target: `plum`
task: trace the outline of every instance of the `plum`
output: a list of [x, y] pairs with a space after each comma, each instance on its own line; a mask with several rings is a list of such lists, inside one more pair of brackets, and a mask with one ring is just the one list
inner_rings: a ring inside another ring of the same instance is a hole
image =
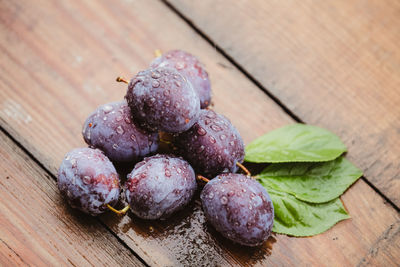
[[269, 195], [263, 186], [255, 180], [242, 174], [225, 173], [218, 176], [207, 183], [203, 189], [200, 196], [202, 202], [202, 206], [207, 219], [215, 229], [225, 237], [237, 243], [248, 246], [255, 246], [260, 245], [270, 236], [273, 225], [274, 213], [273, 205]]
[[126, 184], [126, 199], [130, 206], [131, 211], [139, 217], [145, 219], [165, 219], [176, 211], [184, 207], [191, 199], [197, 187], [195, 175], [194, 171], [190, 165], [183, 159], [174, 156], [157, 154], [151, 157], [147, 157], [143, 161], [139, 162], [128, 176]]
[[227, 118], [219, 114], [212, 110], [206, 110], [202, 109], [200, 113], [198, 121], [187, 131], [176, 135], [174, 139], [174, 145], [178, 148], [178, 152], [192, 165], [196, 172], [205, 176], [212, 177], [224, 172], [234, 172], [238, 171], [237, 162], [243, 162], [244, 156], [244, 145], [241, 137], [236, 129]]
[[107, 210], [107, 204], [111, 206], [115, 205], [119, 199], [120, 189], [120, 182], [119, 177], [111, 161], [98, 149], [86, 148], [77, 148], [67, 153], [58, 171], [58, 187], [61, 193], [72, 207], [94, 216], [102, 213]]
[[206, 108], [210, 104], [211, 100], [211, 86], [208, 74], [205, 69], [203, 65], [196, 57], [189, 53], [181, 50], [171, 50], [154, 59], [150, 66], [151, 68], [162, 67], [170, 67], [174, 68], [183, 75], [190, 81], [198, 95], [200, 100], [200, 105], [202, 109]]
[[170, 133], [178, 133], [188, 130], [197, 120], [200, 109], [200, 103], [199, 98], [192, 86], [190, 82], [175, 69], [159, 67], [160, 68], [146, 70], [138, 73], [129, 83], [127, 92], [125, 97], [131, 110], [132, 116], [135, 121], [141, 127], [149, 131], [162, 131]]
[[103, 151], [110, 160], [116, 162], [137, 162], [145, 156], [153, 153], [157, 150], [159, 142], [157, 132], [149, 132], [138, 127], [132, 119], [130, 110], [125, 100], [106, 104], [99, 107], [87, 118], [84, 124], [82, 132], [85, 141], [90, 147], [97, 148]]

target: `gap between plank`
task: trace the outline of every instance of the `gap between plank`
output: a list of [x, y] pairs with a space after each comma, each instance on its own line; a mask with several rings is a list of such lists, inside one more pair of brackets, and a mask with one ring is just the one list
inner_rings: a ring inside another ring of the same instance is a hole
[[[20, 149], [27, 155], [50, 177], [56, 182], [57, 182], [57, 178], [29, 151], [19, 142], [12, 136], [8, 133], [2, 125], [0, 125], [0, 129], [2, 133], [3, 133]], [[115, 237], [119, 243], [120, 243], [134, 255], [140, 262], [146, 266], [150, 266], [130, 247], [113, 231], [102, 221], [97, 217], [93, 218], [98, 221], [100, 225], [101, 225]]]
[[272, 99], [278, 106], [294, 120], [299, 123], [305, 123], [287, 107], [276, 97], [271, 93], [256, 79], [245, 69], [228, 54], [210, 38], [199, 28], [189, 19], [185, 16], [171, 4], [166, 0], [160, 0], [169, 8], [179, 17], [183, 20], [198, 34], [207, 42], [219, 53], [233, 65], [253, 83]]
[[[176, 8], [170, 3], [166, 0], [159, 0], [163, 3], [174, 13], [179, 17], [190, 27], [215, 49], [219, 53], [235, 67], [247, 78], [255, 85], [260, 89], [270, 98], [295, 121], [299, 123], [304, 123], [304, 121], [302, 120], [295, 114], [275, 96], [270, 92], [255, 78], [243, 67], [237, 62], [198, 27], [187, 17]], [[385, 202], [390, 204], [396, 211], [400, 213], [400, 208], [385, 195], [366, 178], [363, 176], [360, 178], [365, 181], [369, 186], [383, 198]]]

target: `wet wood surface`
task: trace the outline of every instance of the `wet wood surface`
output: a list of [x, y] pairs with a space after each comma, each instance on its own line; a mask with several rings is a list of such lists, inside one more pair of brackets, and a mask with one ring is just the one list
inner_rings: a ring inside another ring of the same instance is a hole
[[9, 138], [2, 132], [0, 132], [0, 176], [0, 266], [30, 265], [35, 266], [61, 266], [65, 265], [84, 266], [118, 265], [145, 266], [126, 247], [97, 220], [65, 205], [59, 193], [55, 180], [39, 166]]
[[296, 116], [304, 122], [325, 127], [337, 133], [349, 147], [348, 158], [365, 171], [365, 177], [394, 203], [400, 207], [400, 127], [400, 15], [400, 2], [395, 0], [317, 1], [233, 1], [201, 1], [167, 0], [238, 64], [266, 90], [273, 95]]
[[[6, 136], [2, 138], [1, 156], [11, 162], [2, 165], [3, 171], [0, 190], [7, 192], [28, 192], [31, 182], [34, 193], [29, 199], [37, 199], [35, 209], [43, 211], [30, 214], [33, 219], [27, 222], [10, 207], [23, 197], [4, 195], [1, 204], [6, 208], [1, 223], [0, 239], [9, 241], [0, 245], [0, 255], [6, 264], [36, 264], [41, 264], [73, 258], [75, 264], [81, 263], [80, 252], [88, 246], [91, 254], [102, 248], [107, 254], [87, 264], [106, 265], [124, 265], [144, 263], [153, 266], [224, 266], [235, 265], [250, 266], [275, 265], [279, 266], [296, 265], [334, 266], [354, 265], [372, 261], [392, 263], [400, 258], [390, 242], [381, 243], [400, 219], [399, 213], [363, 180], [358, 181], [341, 197], [352, 219], [341, 222], [325, 233], [311, 238], [295, 238], [275, 234], [260, 248], [247, 248], [235, 245], [221, 237], [206, 222], [197, 196], [187, 208], [166, 221], [143, 221], [130, 214], [122, 218], [109, 213], [93, 219], [69, 208], [60, 198], [55, 188], [55, 175], [64, 154], [74, 147], [85, 146], [81, 134], [82, 122], [98, 105], [122, 99], [127, 86], [114, 82], [116, 76], [130, 77], [138, 71], [146, 68], [153, 57], [154, 50], [184, 49], [196, 55], [204, 62], [211, 77], [215, 109], [230, 118], [247, 143], [266, 132], [295, 121], [280, 106], [231, 63], [162, 1], [136, 1], [91, 1], [83, 2], [61, 1], [38, 1], [0, 2], [0, 121], [2, 129], [28, 152], [19, 151]], [[75, 233], [86, 240], [81, 244], [62, 227], [65, 218], [72, 222]], [[39, 235], [23, 230], [24, 223], [33, 229], [42, 229]], [[23, 244], [11, 236], [25, 236], [31, 243]], [[375, 247], [384, 247], [378, 255], [372, 259], [371, 252]], [[60, 248], [56, 257], [52, 246], [42, 245], [53, 242]], [[3, 226], [14, 222], [18, 227], [14, 232]], [[57, 238], [47, 236], [59, 226]], [[28, 246], [41, 247], [40, 251], [26, 251]], [[16, 172], [20, 173], [7, 180], [6, 172]], [[68, 247], [64, 240], [70, 245], [77, 244], [76, 252]], [[342, 130], [327, 126], [341, 136]], [[20, 257], [12, 256], [9, 248], [17, 252]], [[117, 253], [121, 253], [120, 257], [109, 257]], [[396, 241], [398, 235], [391, 234]], [[353, 155], [352, 161], [358, 163]], [[104, 239], [110, 240], [106, 245]]]

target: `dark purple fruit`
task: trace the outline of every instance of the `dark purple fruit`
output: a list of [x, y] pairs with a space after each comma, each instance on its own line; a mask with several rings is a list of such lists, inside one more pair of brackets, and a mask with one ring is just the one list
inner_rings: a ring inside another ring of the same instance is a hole
[[209, 78], [204, 66], [196, 57], [191, 54], [181, 50], [172, 50], [167, 52], [161, 56], [153, 60], [150, 66], [151, 68], [164, 67], [170, 67], [174, 68], [187, 78], [192, 84], [200, 99], [201, 108], [206, 108], [210, 104], [211, 98], [211, 86]]
[[132, 116], [136, 122], [142, 127], [150, 131], [162, 131], [170, 133], [178, 133], [188, 130], [197, 120], [200, 108], [199, 98], [192, 86], [179, 72], [172, 68], [159, 68], [142, 71], [138, 73], [129, 83], [127, 93], [125, 97], [131, 110]]
[[210, 178], [224, 172], [236, 172], [238, 168], [236, 162], [243, 163], [244, 155], [244, 145], [241, 137], [236, 129], [227, 118], [211, 110], [201, 110], [198, 121], [190, 130], [180, 134], [175, 138], [174, 142], [183, 157], [192, 165], [196, 172]]
[[230, 173], [220, 175], [206, 184], [201, 194], [202, 205], [207, 219], [215, 228], [219, 232], [225, 237], [237, 243], [248, 246], [254, 246], [261, 245], [270, 236], [273, 225], [274, 214], [274, 210], [272, 202], [267, 192], [263, 186], [255, 180], [241, 174], [234, 174]]
[[84, 124], [82, 133], [85, 141], [89, 146], [102, 150], [110, 160], [118, 162], [124, 162], [137, 161], [146, 156], [156, 151], [158, 147], [158, 133], [148, 132], [136, 126], [131, 118], [130, 110], [125, 101], [106, 104], [99, 107], [87, 118]]
[[111, 161], [98, 149], [86, 148], [77, 148], [67, 153], [58, 171], [58, 187], [61, 193], [67, 200], [71, 206], [91, 215], [97, 215], [107, 210], [107, 204], [112, 206], [116, 204], [118, 200], [120, 192], [120, 183], [118, 175]]
[[195, 174], [191, 166], [183, 159], [167, 155], [158, 154], [154, 156], [146, 158], [141, 162], [139, 162], [128, 176], [126, 184], [126, 198], [130, 206], [131, 211], [139, 217], [145, 219], [164, 219], [169, 216], [174, 212], [184, 207], [191, 199], [197, 187]]

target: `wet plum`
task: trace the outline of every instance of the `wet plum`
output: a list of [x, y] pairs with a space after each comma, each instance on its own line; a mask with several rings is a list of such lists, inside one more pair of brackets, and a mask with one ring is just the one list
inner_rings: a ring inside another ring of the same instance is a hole
[[161, 56], [153, 60], [150, 66], [151, 68], [162, 67], [170, 67], [174, 68], [188, 79], [199, 96], [200, 100], [201, 108], [206, 108], [210, 104], [211, 98], [211, 86], [208, 74], [205, 69], [203, 64], [196, 57], [191, 54], [181, 50], [172, 50], [165, 53]]
[[144, 157], [156, 151], [158, 147], [158, 133], [149, 132], [136, 126], [131, 117], [130, 109], [125, 101], [120, 101], [103, 105], [97, 108], [86, 120], [84, 124], [82, 133], [85, 141], [89, 146], [102, 150], [110, 160], [117, 162], [123, 162], [138, 161]]
[[126, 199], [130, 205], [131, 211], [139, 217], [145, 219], [165, 219], [174, 212], [184, 207], [191, 199], [197, 187], [194, 170], [185, 160], [174, 156], [158, 154], [154, 156], [145, 158], [143, 161], [139, 162], [128, 176], [126, 184]]
[[170, 133], [178, 133], [188, 130], [197, 120], [200, 108], [199, 98], [189, 81], [176, 70], [172, 68], [163, 68], [159, 68], [146, 70], [138, 73], [129, 83], [127, 92], [125, 97], [131, 110], [133, 118], [141, 127], [150, 131], [162, 131]]
[[96, 215], [102, 213], [107, 210], [107, 204], [114, 206], [118, 200], [120, 192], [120, 183], [118, 175], [111, 161], [98, 149], [86, 148], [77, 148], [67, 153], [58, 171], [58, 187], [61, 193], [66, 199], [71, 206], [91, 215]]
[[198, 121], [194, 124], [192, 128], [185, 132], [178, 135], [174, 138], [174, 143], [177, 147], [179, 152], [193, 167], [198, 173], [211, 178], [223, 172], [236, 172], [238, 168], [236, 162], [243, 163], [244, 155], [244, 145], [241, 137], [236, 129], [227, 118], [211, 110], [201, 110]]
[[260, 245], [270, 236], [273, 224], [274, 210], [272, 202], [267, 192], [263, 186], [255, 180], [244, 175], [228, 173], [219, 175], [206, 184], [201, 193], [201, 198], [203, 209], [207, 219], [215, 229], [225, 237], [237, 243], [248, 246], [255, 246]]

